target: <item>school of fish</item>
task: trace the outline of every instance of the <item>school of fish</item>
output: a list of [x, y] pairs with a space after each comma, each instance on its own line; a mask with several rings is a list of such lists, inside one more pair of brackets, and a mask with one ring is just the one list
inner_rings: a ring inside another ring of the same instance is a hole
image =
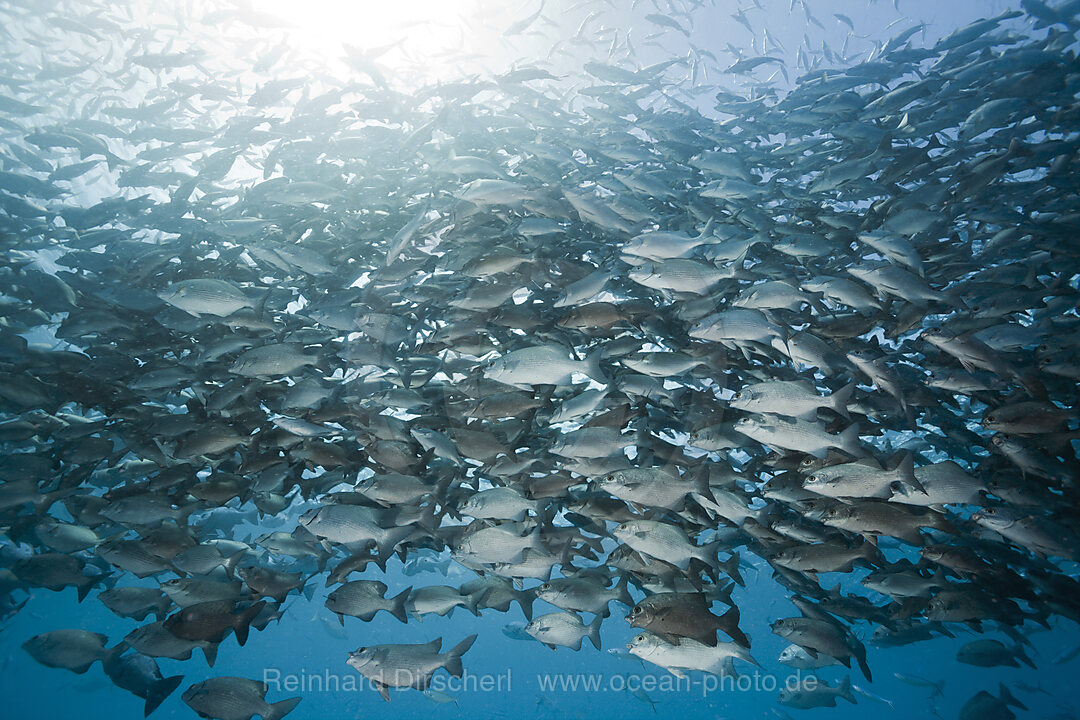
[[[399, 90], [378, 52], [349, 49], [350, 79], [309, 75], [278, 45], [230, 72], [184, 23], [136, 32], [122, 2], [0, 2], [0, 231], [0, 614], [9, 619], [42, 590], [74, 592], [133, 622], [125, 638], [65, 627], [17, 641], [38, 663], [82, 674], [95, 664], [152, 712], [184, 679], [163, 676], [154, 658], [214, 660], [282, 622], [282, 604], [326, 584], [326, 606], [349, 629], [387, 613], [403, 623], [460, 610], [524, 614], [513, 635], [583, 652], [600, 649], [603, 622], [639, 628], [627, 651], [668, 671], [731, 674], [774, 660], [751, 655], [751, 637], [770, 631], [791, 643], [778, 662], [804, 671], [841, 663], [870, 682], [876, 654], [965, 628], [992, 635], [963, 645], [956, 661], [979, 667], [1030, 665], [1025, 628], [1080, 618], [1078, 475], [1080, 348], [1080, 101], [1080, 2], [1027, 1], [922, 46], [914, 23], [861, 57], [803, 43], [789, 65], [756, 2], [733, 9], [755, 40], [726, 63], [705, 52], [640, 66], [626, 37], [567, 77], [539, 59], [504, 73]], [[340, 659], [390, 699], [395, 688], [426, 689], [437, 671], [460, 675], [475, 635], [425, 643], [364, 646]], [[269, 696], [260, 679], [218, 676], [185, 686], [181, 699], [202, 718], [279, 720], [302, 699]], [[747, 568], [769, 571], [800, 611], [765, 628], [742, 627], [738, 605]], [[856, 701], [850, 679], [781, 691], [779, 705], [796, 710]], [[647, 8], [656, 36], [689, 34], [699, 2], [671, 0]], [[960, 718], [1010, 718], [1024, 705], [1005, 686], [970, 698]], [[274, 25], [244, 3], [220, 2], [206, 24]], [[460, 585], [421, 584], [447, 557], [476, 577]], [[541, 2], [506, 33], [536, 33], [556, 4]], [[399, 561], [418, 584], [397, 592], [377, 578]], [[596, 26], [608, 6], [583, 2]], [[809, 26], [815, 4], [799, 0]]]

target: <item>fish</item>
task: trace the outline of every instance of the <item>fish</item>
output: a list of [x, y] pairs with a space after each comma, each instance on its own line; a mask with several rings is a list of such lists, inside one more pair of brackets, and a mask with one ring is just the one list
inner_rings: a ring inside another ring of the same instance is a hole
[[581, 650], [582, 640], [587, 637], [597, 650], [601, 650], [600, 627], [604, 616], [597, 615], [589, 625], [585, 625], [577, 614], [569, 612], [543, 614], [531, 620], [524, 628], [525, 633], [554, 650], [559, 646], [566, 647], [576, 651]]
[[23, 643], [21, 647], [37, 661], [46, 667], [67, 669], [77, 674], [84, 674], [95, 663], [104, 660], [107, 654], [105, 648], [107, 637], [103, 634], [74, 629], [61, 629], [34, 636]]
[[994, 639], [983, 639], [970, 642], [959, 648], [957, 652], [957, 660], [963, 663], [980, 667], [988, 667], [1003, 666], [1020, 667], [1021, 662], [1034, 669], [1036, 667], [1034, 663], [1027, 655], [1023, 647], [1019, 644], [1009, 647]]
[[773, 381], [744, 387], [733, 396], [729, 404], [733, 408], [751, 413], [781, 415], [807, 420], [815, 420], [817, 408], [827, 408], [846, 418], [850, 418], [847, 407], [855, 387], [852, 383], [827, 397], [819, 396], [813, 386], [801, 381]]
[[155, 660], [138, 652], [126, 652], [126, 645], [120, 644], [102, 660], [103, 669], [115, 686], [122, 688], [145, 700], [144, 707], [144, 717], [149, 716], [179, 685], [185, 677], [180, 675], [164, 678]]
[[962, 720], [973, 720], [980, 717], [997, 718], [1004, 720], [1010, 720], [1017, 716], [1009, 709], [1013, 707], [1023, 710], [1027, 710], [1026, 706], [1014, 697], [1004, 685], [999, 683], [999, 695], [996, 697], [984, 690], [978, 692], [961, 707], [958, 717]]
[[406, 603], [412, 590], [411, 586], [392, 598], [386, 598], [387, 586], [379, 581], [355, 580], [339, 586], [327, 596], [326, 607], [337, 615], [344, 626], [344, 615], [351, 615], [368, 623], [381, 609], [388, 612], [402, 622], [406, 622]]
[[430, 688], [428, 688], [422, 691], [422, 694], [430, 700], [438, 704], [447, 704], [452, 703], [458, 706], [457, 698], [446, 693]]
[[780, 692], [777, 699], [778, 704], [799, 709], [809, 709], [821, 707], [836, 707], [838, 698], [843, 699], [853, 704], [858, 704], [852, 691], [850, 676], [845, 676], [835, 687], [813, 675], [801, 678], [796, 687], [784, 687]]
[[668, 642], [679, 643], [679, 638], [687, 637], [710, 647], [716, 647], [717, 641], [716, 631], [721, 630], [739, 645], [749, 649], [751, 640], [739, 629], [740, 612], [735, 605], [718, 617], [713, 614], [704, 595], [699, 593], [659, 593], [644, 599], [632, 607], [626, 619], [631, 626], [647, 630]]
[[218, 720], [250, 720], [255, 714], [266, 720], [279, 720], [293, 711], [302, 698], [296, 697], [271, 703], [266, 703], [265, 696], [269, 688], [265, 682], [230, 676], [223, 676], [208, 679], [190, 686], [182, 694], [182, 700], [201, 716]]
[[595, 356], [586, 360], [571, 359], [568, 354], [554, 346], [542, 345], [518, 349], [501, 356], [484, 370], [484, 376], [501, 383], [518, 387], [529, 388], [536, 385], [564, 385], [570, 383], [575, 372], [603, 383], [605, 376], [599, 364], [599, 357]]
[[244, 308], [251, 308], [255, 306], [242, 291], [227, 281], [210, 278], [198, 278], [175, 283], [161, 290], [157, 295], [167, 303], [196, 317], [207, 315], [226, 317]]
[[820, 468], [804, 479], [803, 487], [819, 495], [830, 497], [882, 498], [889, 499], [893, 496], [895, 486], [906, 485], [913, 489], [912, 496], [917, 496], [919, 492], [925, 494], [925, 489], [915, 474], [912, 456], [906, 456], [891, 470], [885, 471], [872, 462], [863, 462], [841, 463]]
[[[357, 616], [381, 643], [381, 628], [477, 617], [476, 632], [582, 650], [564, 671], [590, 670], [606, 623], [636, 628], [628, 655], [678, 673], [733, 674], [766, 624], [785, 641], [780, 663], [804, 672], [834, 666], [887, 667], [892, 647], [933, 641], [945, 672], [981, 667], [1048, 665], [1071, 658], [1067, 620], [1080, 618], [1075, 502], [1080, 426], [1077, 407], [1075, 42], [1080, 3], [1022, 0], [1018, 9], [956, 22], [970, 7], [927, 22], [881, 2], [823, 23], [820, 4], [759, 0], [731, 10], [704, 2], [550, 4], [496, 7], [479, 22], [451, 14], [398, 24], [390, 11], [328, 20], [316, 4], [267, 10], [252, 3], [181, 3], [165, 14], [115, 12], [102, 3], [0, 4], [0, 237], [0, 391], [0, 617], [8, 631], [42, 621], [24, 646], [37, 662], [82, 673], [103, 662], [103, 701], [124, 690], [153, 708], [224, 645], [237, 669], [278, 664], [276, 639], [320, 624], [334, 643], [353, 635]], [[348, 659], [388, 700], [390, 687], [418, 687], [435, 703], [465, 702], [434, 682], [439, 666], [463, 677], [474, 637], [445, 653], [439, 643], [365, 646]], [[261, 682], [203, 675], [182, 697], [206, 717], [283, 716], [296, 699], [267, 704]], [[765, 712], [882, 698], [839, 678], [812, 688], [805, 672]], [[1016, 701], [1004, 690], [974, 696], [961, 716], [1011, 717]], [[116, 646], [90, 631], [97, 604], [134, 623]], [[86, 613], [86, 631], [55, 629], [74, 624], [53, 606]], [[903, 674], [898, 680], [940, 695], [942, 683]], [[155, 663], [162, 657], [186, 664], [166, 679]], [[1031, 650], [1031, 623], [1056, 630]], [[524, 661], [548, 651], [528, 643], [514, 646]], [[723, 43], [701, 30], [734, 23]], [[389, 591], [397, 568], [417, 583]]]
[[929, 688], [933, 691], [930, 697], [934, 697], [942, 695], [943, 691], [944, 681], [935, 682], [922, 677], [906, 673], [894, 673], [894, 677], [906, 684], [916, 687]]
[[627, 588], [627, 580], [624, 576], [613, 587], [609, 588], [584, 578], [559, 578], [549, 580], [536, 588], [536, 597], [558, 607], [568, 611], [586, 612], [603, 617], [610, 616], [610, 602], [615, 601], [629, 607], [634, 604]]
[[426, 689], [434, 672], [443, 667], [453, 676], [460, 677], [463, 671], [460, 658], [472, 647], [477, 635], [470, 635], [446, 652], [441, 652], [442, 639], [438, 638], [428, 643], [416, 644], [393, 644], [364, 647], [349, 653], [347, 664], [372, 682], [385, 701], [390, 702], [388, 688], [412, 687], [421, 690]]
[[427, 614], [435, 614], [441, 616], [449, 615], [456, 607], [463, 607], [478, 616], [476, 605], [479, 598], [472, 595], [463, 595], [458, 588], [442, 585], [430, 585], [414, 589], [406, 602], [406, 610], [410, 617], [414, 617], [418, 619]]
[[764, 444], [791, 451], [805, 453], [821, 458], [825, 457], [830, 449], [839, 449], [854, 457], [865, 454], [859, 439], [859, 428], [857, 424], [852, 424], [840, 434], [835, 435], [826, 432], [823, 426], [816, 423], [797, 419], [786, 419], [778, 415], [759, 415], [741, 418], [734, 424], [734, 430]]
[[807, 651], [798, 645], [792, 644], [785, 648], [778, 657], [779, 662], [799, 670], [812, 670], [841, 664], [839, 661], [822, 653], [817, 653], [816, 657], [811, 656]]
[[137, 628], [124, 637], [124, 643], [144, 655], [151, 657], [163, 657], [179, 660], [189, 660], [195, 647], [201, 649], [208, 666], [213, 667], [217, 656], [218, 644], [203, 640], [191, 640], [180, 638], [164, 627], [163, 621], [157, 621]]
[[736, 658], [754, 665], [758, 665], [746, 649], [734, 643], [718, 643], [714, 646], [709, 646], [685, 637], [676, 644], [668, 643], [652, 633], [645, 632], [635, 636], [627, 645], [627, 649], [634, 655], [645, 661], [652, 663], [664, 668], [678, 677], [683, 677], [686, 671], [698, 670], [722, 677], [733, 676], [735, 672], [732, 659]]
[[159, 620], [163, 620], [173, 601], [158, 589], [154, 588], [132, 587], [116, 587], [99, 592], [96, 598], [110, 610], [119, 616], [141, 621], [152, 613]]
[[866, 662], [866, 649], [859, 640], [834, 623], [827, 620], [803, 617], [781, 619], [772, 623], [770, 627], [774, 633], [802, 647], [812, 658], [821, 652], [837, 660], [846, 666], [850, 666], [850, 659], [855, 658], [867, 680], [872, 680], [870, 669]]
[[164, 620], [161, 626], [177, 638], [193, 641], [200, 641], [215, 644], [222, 642], [230, 630], [235, 634], [238, 644], [242, 646], [246, 643], [250, 627], [266, 606], [266, 602], [261, 600], [247, 607], [240, 607], [234, 600], [212, 600], [185, 606]]
[[706, 545], [694, 545], [681, 529], [657, 521], [645, 520], [633, 520], [619, 525], [612, 532], [613, 536], [630, 547], [650, 557], [670, 563], [681, 569], [687, 569], [691, 560], [696, 559], [708, 565], [715, 565], [717, 561], [716, 553], [722, 542], [718, 540]]

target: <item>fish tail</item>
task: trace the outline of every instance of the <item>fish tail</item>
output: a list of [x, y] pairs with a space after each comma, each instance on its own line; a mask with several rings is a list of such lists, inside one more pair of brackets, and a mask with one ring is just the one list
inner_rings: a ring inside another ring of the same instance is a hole
[[405, 605], [413, 590], [412, 585], [391, 599], [391, 607], [387, 610], [396, 618], [403, 623], [407, 623], [407, 615]]
[[[740, 586], [745, 587], [745, 582], [741, 575], [739, 568], [741, 558], [738, 552], [732, 552], [731, 557], [724, 561], [717, 563], [717, 566], [722, 570], [733, 580]], [[721, 541], [717, 541], [717, 545]]]
[[598, 351], [593, 353], [585, 359], [588, 368], [586, 373], [589, 377], [598, 382], [604, 384], [609, 384], [609, 379], [600, 366], [601, 352]]
[[1009, 705], [1025, 711], [1028, 709], [1022, 702], [1015, 698], [1004, 684], [999, 683], [999, 693], [1001, 702], [1008, 706]]
[[634, 607], [635, 603], [629, 593], [627, 585], [628, 577], [625, 573], [620, 578], [615, 588], [616, 594], [614, 600], [623, 604], [629, 607]]
[[1037, 667], [1026, 653], [1022, 645], [1017, 644], [1013, 651], [1015, 658], [1034, 669]]
[[97, 582], [98, 578], [89, 576], [84, 579], [77, 582], [77, 599], [80, 603], [85, 599], [89, 592]]
[[917, 478], [914, 473], [914, 464], [913, 455], [909, 452], [905, 451], [895, 470], [901, 481], [908, 486], [924, 494], [927, 494], [925, 488]]
[[110, 171], [114, 170], [118, 167], [126, 164], [122, 159], [110, 151], [106, 150], [103, 153]]
[[730, 609], [724, 613], [719, 618], [723, 631], [735, 642], [739, 645], [747, 649], [751, 648], [751, 643], [750, 639], [738, 626], [741, 618], [739, 608], [733, 604]]
[[872, 675], [866, 659], [866, 649], [862, 644], [855, 641], [853, 644], [852, 651], [858, 663], [861, 670], [867, 681], [872, 682]]
[[857, 704], [857, 702], [852, 691], [850, 676], [846, 675], [841, 681], [838, 687], [838, 695], [853, 704]]
[[302, 699], [301, 697], [295, 697], [275, 703], [270, 704], [268, 711], [265, 716], [264, 720], [279, 720], [292, 711]]
[[233, 626], [239, 645], [243, 646], [247, 640], [251, 624], [266, 605], [266, 600], [260, 600], [248, 608], [235, 618]]
[[734, 656], [759, 668], [763, 667], [757, 660], [753, 658], [748, 649], [743, 647], [736, 647], [733, 652]]
[[84, 493], [86, 488], [76, 487], [66, 487], [51, 492], [39, 494], [32, 502], [35, 513], [39, 515], [43, 514], [57, 501], [70, 495]]
[[587, 636], [597, 650], [601, 650], [601, 644], [600, 629], [603, 618], [601, 615], [597, 615], [591, 623], [587, 627]]
[[217, 653], [219, 644], [217, 643], [206, 642], [202, 646], [203, 653], [208, 666], [212, 668], [216, 661]]
[[461, 677], [463, 670], [461, 658], [471, 647], [477, 638], [477, 634], [473, 634], [464, 639], [448, 651], [447, 655], [447, 659], [444, 666], [449, 673], [456, 677]]
[[834, 392], [831, 397], [832, 403], [832, 409], [846, 419], [850, 420], [850, 414], [847, 407], [851, 400], [856, 384], [854, 381]]
[[176, 688], [185, 677], [181, 675], [168, 678], [164, 678], [156, 682], [149, 688], [144, 706], [144, 718], [152, 713]]
[[866, 451], [862, 448], [859, 436], [859, 427], [858, 423], [854, 423], [840, 433], [840, 447], [854, 456], [859, 457], [866, 455]]
[[532, 605], [536, 595], [530, 590], [514, 590], [515, 597], [527, 621], [531, 622], [533, 615], [533, 610]]
[[464, 603], [464, 607], [473, 615], [479, 617], [480, 613], [478, 605], [481, 598], [475, 594], [463, 595], [462, 599]]
[[235, 569], [240, 561], [248, 551], [246, 548], [225, 559], [222, 564], [223, 567], [227, 576], [230, 580], [234, 578]]

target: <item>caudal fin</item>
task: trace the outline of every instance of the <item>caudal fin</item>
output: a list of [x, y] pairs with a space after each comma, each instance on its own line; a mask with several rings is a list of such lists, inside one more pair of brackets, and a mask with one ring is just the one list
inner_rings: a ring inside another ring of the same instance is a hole
[[150, 714], [173, 692], [185, 676], [173, 676], [175, 677], [165, 678], [156, 682], [149, 688], [144, 707], [144, 718]]
[[750, 640], [738, 626], [740, 621], [740, 612], [737, 606], [733, 605], [729, 610], [719, 617], [719, 626], [735, 643], [748, 649], [752, 646]]
[[751, 656], [748, 649], [741, 647], [736, 647], [732, 654], [736, 657], [757, 667], [762, 668], [761, 664]]
[[1005, 685], [999, 683], [999, 695], [1001, 702], [1008, 706], [1010, 705], [1019, 709], [1027, 711], [1028, 709], [1024, 704], [1014, 697]]
[[246, 643], [248, 637], [250, 626], [266, 605], [266, 600], [261, 600], [235, 617], [233, 627], [239, 645], [242, 646]]
[[1031, 659], [1030, 659], [1021, 645], [1017, 644], [1013, 649], [1013, 653], [1016, 658], [1033, 669], [1037, 668]]
[[533, 617], [533, 610], [532, 606], [535, 599], [535, 594], [533, 590], [529, 589], [523, 590], [513, 590], [515, 597], [527, 621], [531, 621]]
[[601, 650], [601, 644], [600, 629], [603, 618], [598, 614], [591, 623], [587, 627], [588, 632], [587, 636], [597, 650]]
[[586, 373], [589, 377], [598, 382], [606, 385], [610, 382], [600, 365], [601, 353], [598, 351], [586, 358], [587, 368]]
[[223, 561], [222, 566], [227, 576], [230, 580], [234, 578], [235, 570], [237, 565], [247, 553], [248, 549], [245, 548], [230, 556]]
[[867, 681], [872, 682], [872, 677], [870, 669], [867, 663], [866, 654], [866, 650], [864, 646], [856, 640], [853, 643], [854, 647], [852, 649], [861, 670]]
[[628, 590], [627, 583], [628, 579], [627, 575], [622, 575], [615, 588], [617, 594], [614, 600], [628, 607], [632, 607], [636, 604], [630, 595]]
[[692, 561], [696, 559], [702, 562], [711, 570], [710, 574], [714, 574], [719, 566], [718, 554], [723, 548], [723, 540], [717, 540], [697, 547], [692, 550], [692, 555], [684, 560], [680, 558], [680, 562], [675, 563], [677, 567], [683, 570], [688, 570]]
[[851, 400], [856, 384], [854, 381], [844, 387], [836, 391], [831, 395], [832, 409], [846, 419], [850, 420], [850, 415], [847, 407]]
[[718, 567], [722, 570], [741, 587], [745, 587], [745, 582], [742, 577], [739, 568], [741, 559], [738, 552], [733, 552], [728, 560], [717, 563]]
[[853, 704], [857, 704], [857, 702], [852, 691], [850, 676], [845, 675], [845, 676], [841, 681], [838, 687], [837, 692], [839, 696]]
[[444, 666], [450, 674], [456, 677], [461, 677], [463, 670], [461, 658], [471, 647], [477, 638], [476, 633], [465, 638], [446, 653], [447, 659]]
[[300, 697], [295, 697], [275, 703], [269, 705], [269, 709], [263, 720], [279, 720], [291, 712], [295, 708], [302, 698]]
[[854, 423], [840, 433], [838, 447], [853, 456], [858, 457], [862, 457], [868, 454], [861, 444], [859, 436], [859, 427], [858, 423]]
[[908, 486], [925, 495], [927, 494], [925, 488], [915, 476], [914, 472], [913, 455], [909, 452], [905, 452], [897, 465], [895, 470], [901, 482]]
[[202, 650], [208, 666], [212, 668], [216, 661], [219, 643], [205, 642], [202, 645]]
[[405, 606], [408, 599], [412, 592], [412, 586], [410, 586], [396, 596], [390, 599], [391, 605], [388, 611], [401, 622], [406, 623], [408, 619]]

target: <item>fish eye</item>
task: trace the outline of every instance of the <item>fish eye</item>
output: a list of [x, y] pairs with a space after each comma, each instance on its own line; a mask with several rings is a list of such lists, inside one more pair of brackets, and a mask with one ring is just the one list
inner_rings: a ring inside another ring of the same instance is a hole
[[985, 416], [984, 420], [990, 422], [996, 422], [996, 417], [992, 414]]
[[634, 638], [635, 642], [642, 642], [646, 639], [644, 635], [639, 635]]
[[542, 583], [544, 584], [540, 585], [538, 589], [542, 591], [546, 591], [551, 589], [551, 587], [552, 587], [550, 583]]

